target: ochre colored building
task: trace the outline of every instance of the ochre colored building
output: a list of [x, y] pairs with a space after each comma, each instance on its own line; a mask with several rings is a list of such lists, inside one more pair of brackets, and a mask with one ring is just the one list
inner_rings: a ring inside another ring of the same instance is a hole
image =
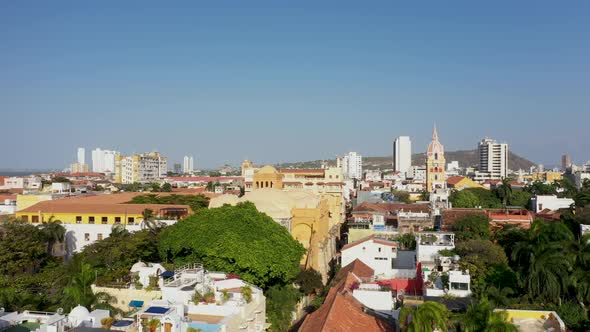
[[336, 245], [335, 241], [337, 237], [333, 232], [330, 226], [328, 200], [309, 191], [301, 190], [286, 191], [275, 188], [265, 188], [246, 193], [242, 198], [234, 195], [224, 195], [211, 199], [209, 207], [214, 208], [227, 204], [234, 205], [240, 202], [248, 201], [253, 203], [259, 211], [263, 212], [288, 229], [293, 237], [305, 247], [307, 251], [300, 264], [306, 268], [312, 268], [320, 273], [326, 282], [331, 262], [336, 256]]

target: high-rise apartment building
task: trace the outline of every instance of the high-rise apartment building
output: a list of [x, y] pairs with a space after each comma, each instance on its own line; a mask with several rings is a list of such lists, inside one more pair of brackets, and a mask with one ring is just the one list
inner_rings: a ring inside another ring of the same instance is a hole
[[567, 168], [571, 167], [572, 163], [571, 156], [568, 154], [563, 154], [561, 160], [562, 171], [566, 171]]
[[85, 164], [85, 148], [81, 147], [79, 147], [77, 151], [77, 163], [80, 164]]
[[92, 151], [92, 171], [102, 173], [115, 173], [115, 161], [116, 157], [120, 154], [118, 151], [104, 150], [98, 148]]
[[479, 172], [485, 178], [494, 180], [506, 178], [508, 169], [508, 144], [504, 143], [499, 143], [493, 139], [485, 138], [478, 144]]
[[88, 164], [74, 163], [70, 165], [70, 173], [85, 173], [89, 171]]
[[411, 166], [412, 160], [411, 141], [409, 136], [400, 136], [395, 139], [393, 146], [393, 166], [394, 170], [400, 172], [406, 176]]
[[345, 178], [354, 179], [358, 179], [358, 180], [362, 179], [363, 172], [362, 169], [362, 156], [354, 152], [350, 152], [341, 158], [338, 158], [339, 163], [338, 167], [341, 167]]
[[174, 173], [177, 174], [181, 174], [182, 170], [182, 165], [179, 163], [175, 163], [173, 166]]
[[143, 183], [156, 181], [167, 175], [167, 158], [162, 156], [157, 152], [153, 152], [149, 153], [139, 154], [128, 156], [117, 155], [115, 163], [115, 182], [127, 184], [138, 182]]
[[185, 155], [183, 159], [183, 173], [188, 174], [193, 172], [194, 168], [194, 161], [193, 156], [191, 156]]

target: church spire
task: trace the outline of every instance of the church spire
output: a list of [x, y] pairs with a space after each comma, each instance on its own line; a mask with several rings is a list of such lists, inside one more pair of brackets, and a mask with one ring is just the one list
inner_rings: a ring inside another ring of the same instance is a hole
[[436, 123], [434, 123], [433, 135], [432, 136], [432, 141], [436, 141], [436, 142], [438, 141], [438, 137]]

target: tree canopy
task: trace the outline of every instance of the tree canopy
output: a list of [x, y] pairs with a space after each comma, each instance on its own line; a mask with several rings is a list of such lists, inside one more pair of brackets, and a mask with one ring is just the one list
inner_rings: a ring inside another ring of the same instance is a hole
[[477, 239], [489, 239], [490, 235], [489, 225], [490, 221], [486, 215], [480, 214], [471, 214], [463, 217], [457, 220], [451, 227], [452, 231], [455, 232], [455, 236], [458, 241], [463, 241]]
[[225, 205], [218, 208], [203, 210], [179, 223], [164, 229], [162, 233], [159, 248], [161, 257], [170, 259], [176, 262], [189, 262], [202, 261], [207, 269], [224, 271], [237, 274], [243, 279], [262, 287], [292, 280], [299, 272], [299, 264], [305, 250], [301, 244], [292, 237], [287, 229], [277, 223], [270, 217], [256, 210], [255, 205], [247, 201], [233, 206]]
[[202, 195], [180, 195], [174, 194], [166, 195], [150, 194], [141, 195], [135, 196], [132, 200], [127, 203], [132, 204], [158, 204], [189, 205], [194, 213], [195, 212], [203, 208], [207, 208], [209, 203], [209, 199]]

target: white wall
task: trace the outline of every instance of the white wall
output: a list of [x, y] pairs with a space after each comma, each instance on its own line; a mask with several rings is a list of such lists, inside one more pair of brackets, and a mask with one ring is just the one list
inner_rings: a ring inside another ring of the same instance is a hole
[[367, 290], [361, 289], [353, 290], [353, 297], [367, 307], [374, 310], [387, 312], [388, 311], [392, 311], [394, 306], [393, 296], [391, 291]]
[[341, 255], [341, 265], [343, 267], [358, 259], [373, 269], [375, 276], [381, 276], [385, 277], [390, 276], [394, 273], [392, 266], [392, 262], [397, 256], [397, 248], [388, 245], [376, 243], [371, 239], [348, 248], [342, 250]]
[[569, 208], [573, 203], [574, 205], [574, 200], [569, 198], [559, 198], [555, 195], [537, 195], [531, 199], [534, 213], [538, 213], [544, 209], [549, 209], [554, 211], [560, 209], [564, 208], [565, 209]]

